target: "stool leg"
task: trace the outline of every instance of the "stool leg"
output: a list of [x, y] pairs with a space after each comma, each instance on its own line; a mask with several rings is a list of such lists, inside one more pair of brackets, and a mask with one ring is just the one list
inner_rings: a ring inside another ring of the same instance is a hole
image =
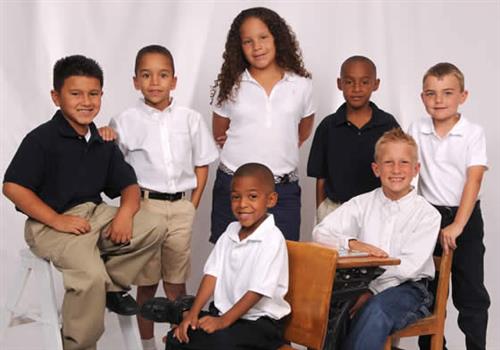
[[125, 350], [142, 350], [142, 344], [140, 340], [140, 337], [137, 324], [136, 317], [133, 316], [117, 315], [125, 344]]
[[15, 276], [19, 276], [20, 278], [14, 280], [9, 286], [9, 293], [8, 291], [5, 305], [1, 308], [0, 313], [0, 338], [3, 338], [4, 333], [11, 323], [14, 312], [21, 298], [31, 272], [31, 268], [26, 267], [22, 264], [17, 270]]
[[43, 332], [46, 346], [50, 349], [61, 350], [63, 349], [56, 298], [51, 266], [49, 262], [36, 258], [38, 259], [35, 270], [36, 281], [39, 288], [39, 292], [41, 311], [41, 317], [43, 321]]

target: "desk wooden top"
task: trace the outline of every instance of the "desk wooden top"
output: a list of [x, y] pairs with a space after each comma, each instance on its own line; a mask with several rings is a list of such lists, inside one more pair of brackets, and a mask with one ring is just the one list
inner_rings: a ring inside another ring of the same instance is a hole
[[342, 268], [366, 267], [377, 266], [399, 265], [401, 263], [400, 259], [392, 258], [391, 257], [385, 258], [380, 258], [372, 256], [340, 256], [337, 261], [337, 269]]

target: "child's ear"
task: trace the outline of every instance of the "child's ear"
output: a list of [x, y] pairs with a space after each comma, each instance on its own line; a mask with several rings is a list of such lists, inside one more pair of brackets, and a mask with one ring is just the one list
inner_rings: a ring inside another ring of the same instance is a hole
[[341, 78], [337, 78], [337, 85], [338, 89], [342, 91], [342, 89]]
[[461, 92], [461, 97], [460, 104], [462, 104], [467, 100], [468, 96], [468, 92], [467, 90], [463, 90], [465, 91]]
[[380, 83], [380, 79], [377, 78], [375, 81], [375, 85], [373, 91], [377, 91], [379, 87]]
[[372, 170], [376, 177], [380, 177], [380, 173], [378, 164], [376, 162], [372, 162], [371, 164]]
[[271, 208], [275, 206], [277, 204], [278, 198], [278, 193], [276, 192], [272, 192], [268, 194], [267, 203], [267, 208]]
[[55, 90], [51, 90], [51, 96], [52, 100], [57, 107], [60, 107], [60, 100], [59, 93]]
[[139, 82], [137, 76], [133, 76], [133, 81], [134, 87], [136, 90], [140, 90], [140, 87]]
[[173, 81], [172, 79], [172, 83], [171, 90], [175, 90], [177, 82], [177, 76], [174, 76]]

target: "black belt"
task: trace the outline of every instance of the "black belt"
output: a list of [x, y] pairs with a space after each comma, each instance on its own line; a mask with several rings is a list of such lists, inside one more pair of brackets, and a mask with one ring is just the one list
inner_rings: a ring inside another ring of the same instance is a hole
[[[184, 195], [184, 192], [170, 193], [166, 193], [154, 192], [141, 190], [141, 197], [146, 198], [158, 200], [175, 201], [182, 199]], [[147, 191], [147, 195], [146, 194]]]

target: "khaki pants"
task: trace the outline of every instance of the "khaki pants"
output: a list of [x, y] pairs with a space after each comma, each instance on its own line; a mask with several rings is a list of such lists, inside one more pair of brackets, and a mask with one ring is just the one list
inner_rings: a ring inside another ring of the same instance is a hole
[[62, 272], [65, 293], [62, 308], [62, 324], [63, 345], [65, 350], [88, 349], [95, 349], [97, 341], [104, 331], [105, 292], [126, 290], [149, 259], [154, 255], [163, 239], [166, 224], [163, 218], [139, 211], [134, 218], [132, 238], [129, 245], [119, 246], [102, 236], [114, 217], [117, 209], [103, 203], [98, 205], [89, 202], [74, 207], [64, 213], [86, 218], [91, 226], [91, 231], [81, 235], [62, 233], [36, 221], [28, 219], [25, 228], [25, 238], [32, 251], [39, 257], [50, 260], [58, 270]]
[[316, 223], [318, 224], [329, 214], [338, 208], [342, 204], [331, 201], [329, 198], [325, 198], [325, 200], [321, 203], [317, 209], [317, 215], [316, 217], [317, 221]]

